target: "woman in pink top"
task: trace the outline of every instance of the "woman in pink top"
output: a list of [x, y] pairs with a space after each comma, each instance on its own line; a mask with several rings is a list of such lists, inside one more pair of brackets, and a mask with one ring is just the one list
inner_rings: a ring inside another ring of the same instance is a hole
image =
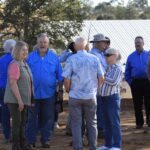
[[12, 119], [12, 135], [13, 141], [12, 150], [31, 150], [31, 148], [26, 144], [25, 139], [25, 135], [24, 131], [26, 122], [26, 116], [27, 108], [30, 104], [31, 105], [32, 85], [32, 77], [31, 72], [26, 62], [25, 61], [28, 55], [28, 46], [25, 42], [21, 41], [17, 42], [13, 50], [12, 54], [14, 59], [10, 64], [8, 70], [8, 77], [6, 90], [4, 98], [4, 101], [8, 106]]

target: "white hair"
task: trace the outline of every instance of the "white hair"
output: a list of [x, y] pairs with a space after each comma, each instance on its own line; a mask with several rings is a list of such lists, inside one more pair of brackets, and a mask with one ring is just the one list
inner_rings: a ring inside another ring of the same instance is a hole
[[3, 48], [6, 52], [11, 52], [16, 44], [16, 41], [12, 39], [7, 39], [9, 40], [4, 41]]
[[77, 39], [76, 37], [75, 44], [83, 44], [85, 47], [87, 44], [87, 40], [82, 37], [78, 37]]

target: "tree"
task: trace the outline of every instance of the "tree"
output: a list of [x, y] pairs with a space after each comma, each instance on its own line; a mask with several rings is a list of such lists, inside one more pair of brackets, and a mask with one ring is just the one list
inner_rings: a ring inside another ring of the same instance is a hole
[[133, 1], [129, 1], [127, 6], [126, 9], [125, 18], [130, 20], [131, 19], [139, 19], [139, 12], [137, 8], [136, 9], [135, 5]]
[[[124, 6], [124, 0], [109, 0], [109, 2], [107, 2], [99, 3], [93, 10], [93, 16], [95, 16], [94, 20], [95, 19], [100, 20], [118, 20], [129, 19], [127, 20], [136, 19], [150, 19], [150, 7], [148, 5], [148, 0], [129, 0], [127, 6]], [[116, 5], [117, 4], [119, 5]]]
[[65, 40], [71, 40], [71, 38], [75, 35], [77, 35], [82, 28], [82, 25], [83, 19], [87, 17], [85, 12], [83, 10], [87, 9], [87, 4], [84, 3], [79, 0], [61, 0], [63, 1], [57, 0], [5, 0], [5, 2], [1, 1], [0, 4], [0, 33], [2, 34], [1, 39], [5, 39], [11, 36], [12, 37], [17, 39], [18, 40], [22, 40], [26, 41], [29, 45], [33, 46], [35, 44], [36, 40], [36, 35], [37, 35], [42, 32], [46, 32], [49, 34], [50, 38], [50, 43], [56, 46], [60, 41]]
[[134, 5], [135, 3], [135, 8], [136, 6], [139, 10], [143, 10], [143, 9], [148, 7], [148, 0], [133, 0]]
[[121, 6], [117, 6], [116, 8], [115, 6], [115, 13], [116, 19], [121, 20], [127, 19], [126, 18], [126, 8]]
[[104, 2], [99, 4], [94, 8], [93, 14], [94, 12], [94, 16], [95, 16], [97, 20], [110, 20], [111, 18], [111, 20], [115, 19], [114, 9], [116, 8], [112, 7], [110, 3], [108, 2]]

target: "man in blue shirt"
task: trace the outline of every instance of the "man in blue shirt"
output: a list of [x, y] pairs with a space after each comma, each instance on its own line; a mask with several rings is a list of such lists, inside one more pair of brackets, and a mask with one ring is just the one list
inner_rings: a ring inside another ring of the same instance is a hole
[[56, 54], [54, 53], [48, 48], [49, 44], [49, 39], [47, 35], [48, 34], [43, 33], [38, 36], [37, 41], [37, 49], [36, 49], [30, 54], [28, 59], [28, 63], [31, 69], [33, 77], [34, 89], [34, 93], [35, 105], [32, 105], [30, 109], [29, 108], [27, 127], [26, 132], [26, 136], [29, 144], [35, 146], [37, 128], [40, 129], [41, 133], [41, 139], [42, 147], [45, 148], [49, 148], [50, 144], [49, 146], [48, 140], [51, 138], [53, 131], [54, 124], [55, 106], [55, 98], [56, 86], [56, 82], [58, 82], [59, 88], [58, 93], [59, 99], [63, 100], [63, 96], [62, 83], [63, 79], [61, 75], [62, 73], [62, 68], [59, 62], [59, 60]]
[[105, 52], [107, 44], [107, 41], [110, 39], [106, 39], [104, 35], [102, 34], [96, 34], [95, 36], [94, 34], [94, 39], [91, 41], [89, 42], [93, 43], [93, 47], [90, 52], [95, 55], [97, 56], [101, 63], [103, 68], [104, 73], [105, 71], [106, 70], [108, 65], [107, 64], [105, 56]]
[[99, 85], [103, 79], [104, 74], [101, 67], [100, 63], [98, 60], [98, 58], [93, 55], [88, 53], [85, 49], [87, 43], [86, 40], [80, 37], [76, 39], [75, 43], [76, 51], [77, 49], [77, 54], [75, 54], [68, 58], [64, 69], [63, 76], [65, 79], [65, 87], [67, 92], [69, 92], [69, 104], [71, 119], [71, 126], [73, 138], [73, 146], [74, 150], [76, 150], [83, 149], [82, 140], [82, 136], [81, 131], [83, 112], [86, 122], [86, 123], [88, 134], [89, 144], [90, 150], [96, 150], [97, 132], [96, 107], [97, 107], [96, 102], [96, 95], [98, 86], [98, 82], [99, 80]]
[[131, 54], [128, 57], [126, 65], [125, 74], [125, 78], [129, 85], [130, 85], [133, 99], [134, 108], [135, 112], [136, 124], [136, 128], [139, 129], [143, 128], [144, 123], [143, 112], [142, 114], [143, 107], [143, 103], [144, 103], [146, 111], [146, 123], [148, 124], [149, 119], [150, 107], [150, 84], [147, 75], [147, 71], [148, 55], [149, 55], [148, 51], [145, 51], [143, 47], [144, 46], [144, 42], [143, 37], [139, 36], [135, 38], [135, 46], [136, 50]]
[[2, 122], [3, 130], [5, 141], [4, 141], [5, 143], [9, 142], [11, 137], [9, 136], [11, 136], [10, 121], [10, 114], [7, 106], [8, 105], [4, 104], [3, 98], [4, 100], [4, 96], [7, 80], [7, 72], [9, 63], [13, 60], [12, 59], [11, 52], [16, 43], [16, 41], [12, 39], [9, 39], [5, 41], [3, 47], [6, 53], [6, 54], [1, 57], [0, 58], [0, 103], [2, 106]]
[[[106, 60], [105, 55], [105, 51], [110, 45], [110, 40], [107, 36], [106, 38], [103, 34], [96, 34], [95, 36], [94, 34], [94, 39], [91, 41], [89, 42], [93, 43], [93, 48], [91, 49], [91, 53], [95, 55], [99, 60], [102, 66], [103, 72], [106, 72], [107, 66], [108, 66]], [[103, 136], [103, 128], [104, 126], [102, 114], [102, 107], [101, 109], [102, 102], [100, 94], [99, 96], [99, 91], [98, 89], [97, 98], [97, 120], [98, 134], [98, 138], [102, 138]]]

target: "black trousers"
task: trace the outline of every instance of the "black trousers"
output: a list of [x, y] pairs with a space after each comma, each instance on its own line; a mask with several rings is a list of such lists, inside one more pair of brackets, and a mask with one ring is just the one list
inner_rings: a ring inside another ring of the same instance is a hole
[[25, 142], [25, 128], [26, 124], [27, 112], [27, 108], [26, 106], [22, 112], [21, 113], [18, 109], [18, 104], [9, 104], [11, 103], [7, 104], [12, 118], [12, 131], [13, 145], [14, 143], [18, 144], [23, 145], [27, 144]]
[[150, 114], [150, 83], [148, 79], [133, 79], [132, 83], [131, 84], [131, 89], [133, 100], [134, 108], [135, 112], [136, 124], [138, 126], [143, 126], [144, 122], [143, 113], [143, 106], [145, 106], [146, 116], [146, 121], [147, 125], [149, 125], [150, 126], [149, 118]]

